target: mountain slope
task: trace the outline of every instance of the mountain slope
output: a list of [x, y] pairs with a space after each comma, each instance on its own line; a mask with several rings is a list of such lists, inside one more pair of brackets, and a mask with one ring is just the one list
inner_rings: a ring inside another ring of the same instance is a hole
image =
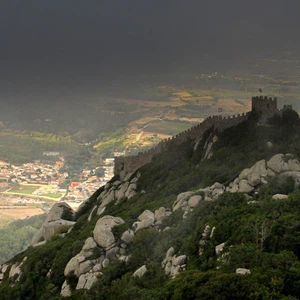
[[[169, 148], [154, 157], [152, 161], [121, 181], [116, 175], [106, 186], [99, 189], [81, 208], [75, 216], [76, 223], [67, 234], [55, 235], [44, 244], [31, 247], [2, 266], [0, 292], [4, 299], [58, 299], [61, 293], [74, 299], [261, 299], [297, 299], [300, 295], [299, 283], [300, 279], [299, 201], [298, 182], [300, 166], [297, 160], [300, 156], [300, 132], [299, 115], [288, 109], [280, 116], [274, 116], [268, 124], [258, 125], [258, 116], [252, 113], [247, 121], [218, 133], [214, 128], [208, 129], [196, 148], [195, 141], [188, 140], [180, 145], [170, 144]], [[242, 190], [246, 183], [253, 185], [251, 190]], [[289, 194], [288, 198], [284, 196], [271, 197], [280, 193]], [[294, 155], [278, 155], [278, 153], [290, 153]], [[233, 192], [235, 184], [239, 188]], [[262, 159], [264, 168], [260, 168]]]

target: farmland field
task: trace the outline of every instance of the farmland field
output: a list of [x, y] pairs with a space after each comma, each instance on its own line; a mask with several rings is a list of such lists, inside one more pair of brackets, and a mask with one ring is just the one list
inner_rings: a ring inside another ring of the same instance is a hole
[[179, 122], [172, 122], [166, 121], [168, 122], [162, 121], [160, 122], [158, 122], [149, 124], [145, 130], [148, 132], [150, 132], [168, 135], [174, 135], [187, 129], [191, 127], [191, 124], [187, 123]]

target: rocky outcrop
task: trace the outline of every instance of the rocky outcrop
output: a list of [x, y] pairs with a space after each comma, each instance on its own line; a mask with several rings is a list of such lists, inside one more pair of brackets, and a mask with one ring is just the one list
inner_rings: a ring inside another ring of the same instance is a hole
[[223, 184], [216, 182], [212, 185], [212, 186], [201, 189], [197, 191], [198, 193], [201, 192], [204, 194], [204, 200], [207, 201], [211, 201], [216, 199], [221, 195], [223, 194], [225, 190], [225, 186]]
[[298, 160], [294, 159], [293, 155], [289, 154], [275, 154], [269, 161], [261, 160], [256, 163], [250, 168], [244, 169], [234, 181], [230, 183], [226, 190], [230, 192], [240, 192], [248, 194], [251, 194], [260, 188], [261, 185], [268, 183], [268, 178], [276, 176], [280, 176], [291, 177], [294, 179], [296, 185], [300, 185], [300, 164]]
[[75, 222], [63, 219], [65, 214], [66, 215], [72, 216], [73, 212], [74, 213], [72, 209], [67, 203], [63, 202], [58, 202], [53, 205], [45, 221], [40, 229], [35, 235], [32, 240], [33, 245], [41, 241], [42, 240], [48, 241], [53, 235], [65, 232], [72, 227], [75, 223]]
[[298, 160], [294, 159], [293, 155], [289, 154], [284, 155], [282, 154], [277, 154], [272, 157], [267, 163], [267, 167], [277, 174], [278, 174], [290, 171], [300, 172], [300, 165]]
[[187, 191], [189, 192], [184, 192], [178, 195], [176, 200], [173, 204], [173, 211], [179, 210], [179, 209], [183, 210], [187, 210], [186, 209], [188, 205], [188, 200], [196, 193], [192, 191]]
[[130, 180], [132, 174], [127, 174], [130, 176], [126, 176], [123, 181], [116, 181], [112, 183], [111, 182], [107, 183], [104, 187], [104, 189], [101, 193], [97, 198], [97, 200], [99, 204], [99, 206], [97, 206], [97, 215], [101, 215], [104, 211], [106, 206], [112, 202], [114, 202], [117, 204], [121, 202], [125, 197], [129, 199], [135, 196], [137, 192], [136, 191], [137, 187], [136, 183], [137, 181], [140, 176], [139, 172], [134, 178]]
[[[113, 227], [123, 224], [124, 222], [121, 218], [109, 216], [108, 215], [99, 219], [94, 227], [93, 236], [86, 239], [81, 251], [69, 261], [64, 270], [64, 275], [67, 276], [73, 274], [80, 279], [79, 280], [76, 289], [90, 289], [92, 285], [102, 273], [101, 270], [109, 265], [110, 261], [109, 258], [117, 256], [120, 248], [116, 246], [116, 239], [112, 231]], [[61, 295], [69, 293], [66, 285], [62, 285]]]
[[8, 267], [8, 264], [4, 264], [0, 266], [0, 284], [2, 282], [4, 277], [4, 273], [5, 273]]
[[112, 183], [107, 183], [104, 187], [104, 191], [99, 195], [97, 199], [100, 203], [97, 214], [100, 215], [100, 213], [101, 209], [109, 204], [109, 203], [114, 202], [118, 203], [123, 200], [126, 196], [126, 198], [129, 199], [135, 196], [137, 187], [136, 184], [140, 175], [138, 172], [137, 176], [130, 180], [131, 174], [125, 178], [124, 179], [123, 181], [116, 181]]
[[203, 160], [211, 158], [213, 155], [213, 153], [212, 148], [214, 144], [218, 141], [218, 137], [219, 136], [215, 135], [214, 136], [212, 139], [208, 138], [208, 140], [205, 145], [204, 148], [205, 154]]
[[187, 259], [186, 255], [184, 255], [176, 256], [175, 251], [173, 247], [170, 247], [166, 253], [166, 256], [162, 263], [162, 267], [164, 268], [165, 274], [173, 278], [186, 268], [186, 259]]

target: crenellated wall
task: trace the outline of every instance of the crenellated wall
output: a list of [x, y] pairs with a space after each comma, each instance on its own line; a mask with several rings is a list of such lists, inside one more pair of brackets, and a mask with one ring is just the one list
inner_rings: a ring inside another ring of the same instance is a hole
[[220, 116], [211, 116], [207, 118], [201, 123], [168, 139], [162, 141], [148, 151], [137, 153], [139, 154], [135, 156], [119, 157], [115, 157], [115, 174], [119, 174], [122, 177], [129, 173], [131, 173], [135, 171], [142, 166], [150, 162], [153, 156], [163, 151], [170, 142], [171, 141], [177, 145], [181, 144], [188, 139], [194, 140], [198, 139], [202, 136], [204, 132], [213, 126], [220, 131], [222, 131], [225, 129], [236, 125], [247, 119], [250, 113], [250, 112], [239, 115], [226, 117]]

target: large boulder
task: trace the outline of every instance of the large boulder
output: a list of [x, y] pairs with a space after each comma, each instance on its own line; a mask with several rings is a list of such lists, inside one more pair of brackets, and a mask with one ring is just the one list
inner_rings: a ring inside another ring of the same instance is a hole
[[67, 203], [63, 202], [58, 202], [54, 204], [50, 210], [47, 217], [45, 221], [45, 223], [58, 220], [63, 219], [63, 214], [64, 216], [65, 212], [69, 212], [72, 215], [74, 212], [70, 206]]
[[63, 219], [59, 219], [57, 220], [51, 221], [47, 223], [44, 223], [39, 231], [34, 237], [32, 241], [34, 244], [43, 239], [46, 241], [50, 239], [52, 236], [65, 232], [71, 228], [76, 222], [64, 220]]
[[63, 219], [67, 217], [72, 217], [73, 213], [74, 213], [71, 207], [67, 203], [63, 202], [58, 202], [53, 205], [49, 212], [47, 217], [45, 221], [38, 232], [34, 236], [31, 242], [32, 244], [36, 244], [42, 240], [46, 240], [50, 239], [54, 235], [60, 233], [65, 232], [76, 223], [71, 221]]
[[107, 215], [99, 219], [96, 224], [93, 232], [94, 236], [94, 239], [99, 246], [105, 249], [109, 249], [113, 246], [115, 242], [115, 238], [113, 234], [111, 229], [115, 226], [116, 226], [120, 225], [125, 223], [124, 222], [121, 218]]
[[144, 265], [138, 269], [134, 272], [133, 277], [141, 277], [146, 273], [147, 269], [145, 265]]

